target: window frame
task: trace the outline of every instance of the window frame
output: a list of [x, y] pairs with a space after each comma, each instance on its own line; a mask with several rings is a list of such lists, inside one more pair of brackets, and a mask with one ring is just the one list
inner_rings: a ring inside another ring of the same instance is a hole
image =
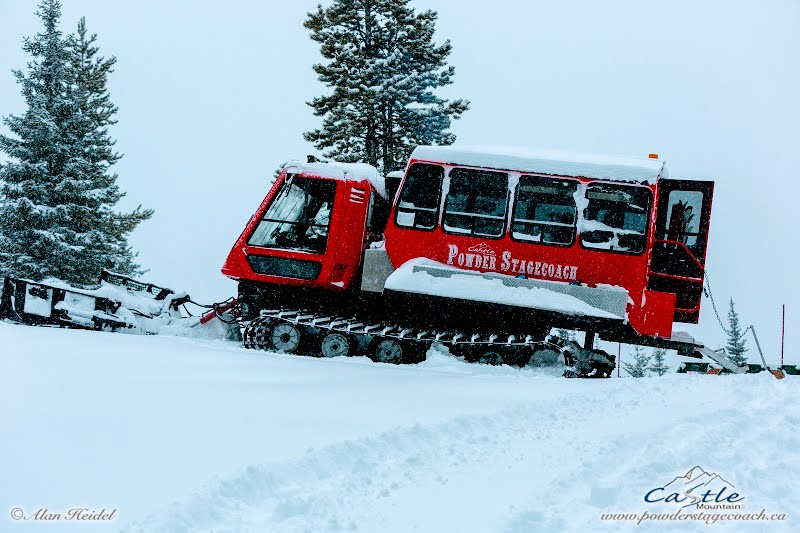
[[[315, 176], [308, 176], [300, 174], [287, 175], [264, 210], [262, 216], [258, 218], [247, 238], [244, 245], [262, 249], [317, 255], [325, 255], [328, 250], [328, 244], [330, 239], [333, 215], [336, 205], [336, 199], [340, 183], [339, 180], [333, 179], [320, 178]], [[287, 221], [264, 217], [279, 198], [286, 185], [290, 186], [297, 178], [301, 179], [314, 180], [333, 184], [333, 195], [330, 207], [330, 214], [327, 225], [317, 224], [306, 224], [310, 227], [325, 227], [327, 230], [325, 237], [325, 246], [320, 252], [295, 248], [272, 246], [261, 244], [253, 244], [251, 241], [258, 230], [262, 222], [276, 222], [284, 224], [298, 225], [302, 223], [295, 221]]]
[[[414, 161], [408, 168], [400, 185], [395, 195], [395, 203], [393, 208], [394, 214], [392, 218], [393, 223], [397, 229], [407, 230], [429, 232], [433, 232], [439, 229], [442, 209], [442, 196], [444, 181], [448, 174], [447, 168], [442, 164], [433, 162], [421, 161]], [[398, 223], [398, 217], [400, 209], [411, 210], [409, 209], [431, 212], [430, 208], [400, 208], [401, 199], [410, 172], [414, 165], [423, 165], [439, 167], [442, 171], [441, 184], [438, 189], [436, 203], [435, 214], [434, 218], [435, 222], [431, 228], [424, 228], [422, 227], [402, 225]]]
[[[552, 246], [567, 248], [574, 246], [578, 238], [579, 233], [578, 228], [578, 223], [581, 215], [576, 201], [575, 206], [575, 222], [573, 226], [574, 232], [572, 240], [569, 244], [565, 244], [531, 240], [518, 238], [514, 236], [513, 228], [515, 221], [515, 214], [519, 197], [519, 189], [521, 180], [525, 177], [532, 177], [554, 181], [567, 181], [575, 183], [577, 186], [576, 191], [581, 192], [583, 184], [580, 180], [572, 178], [550, 176], [537, 174], [526, 173], [520, 175], [516, 186], [514, 190], [514, 196], [512, 208], [509, 214], [509, 226], [508, 233], [512, 241], [529, 244]], [[540, 222], [532, 221], [534, 225]], [[552, 225], [563, 226], [560, 224], [554, 224]], [[546, 222], [542, 224], [548, 225]]]
[[[446, 170], [445, 178], [448, 180], [448, 194], [444, 195], [444, 199], [440, 217], [439, 226], [444, 234], [450, 235], [483, 239], [498, 240], [503, 239], [508, 232], [509, 222], [509, 207], [511, 194], [509, 187], [512, 172], [493, 169], [462, 166], [453, 166]], [[444, 219], [447, 212], [448, 197], [450, 190], [450, 176], [453, 170], [459, 169], [500, 174], [505, 174], [506, 178], [506, 196], [504, 206], [504, 216], [486, 216], [475, 213], [467, 213], [457, 212], [456, 216], [466, 216], [472, 218], [478, 217], [496, 219], [502, 218], [503, 222], [503, 226], [500, 235], [496, 236], [474, 234], [474, 220], [473, 223], [473, 228], [470, 233], [450, 231], [445, 228], [445, 223]]]
[[[651, 246], [649, 247], [651, 231], [653, 225], [652, 216], [653, 218], [654, 195], [653, 189], [649, 186], [636, 183], [630, 183], [600, 180], [591, 181], [583, 183], [583, 193], [586, 204], [586, 209], [588, 209], [590, 200], [585, 196], [590, 185], [609, 185], [617, 187], [628, 187], [642, 189], [647, 192], [648, 203], [646, 208], [645, 219], [644, 244], [640, 252], [634, 252], [616, 249], [595, 248], [590, 246], [585, 246], [582, 239], [583, 231], [579, 231], [576, 238], [581, 248], [591, 251], [621, 254], [631, 256], [641, 256], [645, 254], [650, 250]], [[580, 220], [587, 220], [582, 212], [580, 214]]]

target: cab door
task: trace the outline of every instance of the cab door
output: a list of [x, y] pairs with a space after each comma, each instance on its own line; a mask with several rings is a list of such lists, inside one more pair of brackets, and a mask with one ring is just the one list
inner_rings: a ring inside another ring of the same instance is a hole
[[674, 316], [675, 322], [698, 323], [700, 304], [703, 287], [707, 244], [714, 183], [710, 181], [662, 180], [658, 183], [655, 240], [650, 266], [648, 288], [657, 291], [676, 293], [676, 305]]

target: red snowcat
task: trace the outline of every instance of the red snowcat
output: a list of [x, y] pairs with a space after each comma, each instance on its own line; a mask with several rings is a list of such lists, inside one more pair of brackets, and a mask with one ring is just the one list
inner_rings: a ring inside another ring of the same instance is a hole
[[[237, 281], [245, 347], [330, 357], [365, 353], [373, 360], [392, 363], [419, 362], [434, 342], [467, 360], [518, 365], [555, 363], [563, 356], [567, 377], [609, 377], [616, 365], [615, 356], [596, 348], [596, 339], [677, 350], [682, 356], [709, 357], [734, 373], [743, 371], [720, 352], [713, 352], [684, 333], [673, 331], [673, 322], [698, 323], [714, 182], [669, 179], [665, 162], [652, 153], [649, 158], [623, 158], [516, 149], [420, 146], [414, 150], [405, 171], [382, 176], [370, 165], [315, 161], [287, 163], [231, 250], [221, 272]], [[553, 327], [585, 332], [583, 345], [548, 335]]]

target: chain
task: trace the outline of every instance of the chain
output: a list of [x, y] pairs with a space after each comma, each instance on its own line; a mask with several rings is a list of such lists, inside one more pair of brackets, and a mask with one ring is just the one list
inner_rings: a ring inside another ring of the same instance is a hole
[[725, 334], [730, 336], [730, 332], [725, 326], [720, 316], [711, 290], [710, 281], [709, 275], [707, 270], [705, 270], [705, 282], [704, 293], [711, 301], [714, 312], [717, 319], [721, 328], [725, 333]]

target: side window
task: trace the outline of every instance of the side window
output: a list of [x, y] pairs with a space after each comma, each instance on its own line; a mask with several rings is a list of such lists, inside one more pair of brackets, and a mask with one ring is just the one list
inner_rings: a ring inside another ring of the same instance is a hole
[[439, 208], [444, 171], [442, 166], [418, 163], [410, 167], [398, 200], [395, 221], [397, 226], [417, 229], [430, 230], [434, 229], [438, 222]]
[[575, 195], [580, 183], [570, 180], [559, 180], [543, 177], [522, 175], [516, 190], [512, 222], [512, 238], [519, 240], [566, 246], [573, 244], [576, 232], [577, 209]]
[[640, 255], [645, 249], [651, 201], [651, 191], [647, 188], [635, 186], [597, 183], [588, 185], [586, 189], [587, 206], [584, 212], [584, 219], [581, 226], [581, 244], [586, 248], [607, 250]]
[[469, 235], [498, 238], [504, 234], [508, 199], [508, 174], [504, 173], [460, 168], [455, 168], [450, 171], [450, 185], [446, 200], [442, 227], [446, 232]]
[[367, 230], [374, 234], [381, 234], [384, 232], [391, 206], [389, 202], [375, 192], [374, 190], [370, 197], [370, 201], [368, 209], [367, 222]]
[[699, 191], [672, 190], [668, 196], [667, 227], [667, 233], [658, 237], [672, 241], [681, 242], [691, 249], [697, 246], [703, 201], [703, 193]]

